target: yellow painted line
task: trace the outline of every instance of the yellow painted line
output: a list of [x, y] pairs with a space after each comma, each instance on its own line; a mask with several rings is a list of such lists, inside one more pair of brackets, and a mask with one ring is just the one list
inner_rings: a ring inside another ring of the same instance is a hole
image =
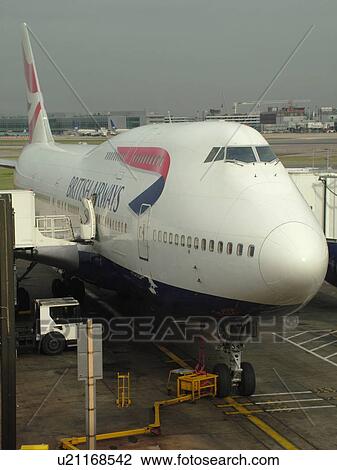
[[[261, 419], [256, 416], [252, 415], [253, 411], [248, 410], [241, 404], [237, 402], [231, 397], [226, 398], [227, 403], [231, 405], [236, 411], [243, 415], [251, 422], [262, 431], [276, 442], [283, 448], [289, 450], [298, 450], [298, 448], [290, 441], [275, 430]], [[156, 344], [157, 348], [173, 360], [179, 365], [184, 368], [191, 368], [189, 364], [188, 364], [171, 351], [164, 346]]]
[[[216, 404], [216, 407], [219, 408], [230, 408], [234, 406], [231, 404]], [[239, 404], [246, 407], [247, 406], [252, 406], [256, 405], [256, 404], [252, 402], [249, 402], [245, 403], [241, 403]]]
[[[230, 412], [223, 412], [227, 415], [241, 415], [242, 413], [238, 411], [234, 411]], [[251, 410], [250, 413], [252, 414], [261, 413], [265, 413], [265, 410]]]
[[276, 431], [270, 426], [257, 416], [252, 415], [252, 411], [248, 410], [242, 405], [238, 403], [231, 397], [226, 398], [227, 403], [232, 404], [233, 408], [241, 414], [247, 417], [248, 420], [270, 437], [282, 447], [288, 450], [299, 450], [296, 446], [286, 438], [280, 434]]
[[184, 360], [180, 358], [175, 354], [164, 346], [156, 344], [156, 347], [165, 354], [169, 357], [176, 363], [182, 367], [187, 369], [191, 369], [191, 366], [184, 361]]

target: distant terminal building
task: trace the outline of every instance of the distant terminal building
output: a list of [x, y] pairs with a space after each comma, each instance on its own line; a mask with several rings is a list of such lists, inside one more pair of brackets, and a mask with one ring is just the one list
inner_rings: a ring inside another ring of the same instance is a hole
[[260, 113], [238, 113], [228, 114], [224, 113], [222, 109], [210, 109], [209, 111], [205, 112], [203, 118], [207, 121], [214, 121], [223, 120], [233, 122], [237, 122], [241, 123], [246, 124], [257, 129], [260, 129]]
[[285, 131], [296, 132], [301, 130], [299, 129], [305, 129], [308, 118], [305, 107], [296, 107], [290, 105], [281, 108], [275, 107], [269, 107], [266, 112], [261, 112], [260, 116], [261, 122], [261, 130], [265, 132], [287, 132]]
[[176, 123], [187, 122], [191, 122], [195, 121], [195, 118], [190, 116], [182, 116], [170, 115], [169, 113], [165, 114], [153, 113], [151, 112], [147, 114], [146, 119], [147, 124], [168, 123]]
[[[142, 111], [116, 111], [97, 113], [93, 114], [93, 118], [89, 115], [61, 113], [51, 113], [48, 115], [51, 128], [53, 134], [61, 134], [74, 131], [77, 129], [96, 128], [109, 128], [109, 120], [111, 120], [116, 128], [125, 129], [131, 129], [146, 124], [146, 115], [145, 110]], [[20, 133], [28, 129], [27, 116], [2, 116], [0, 119], [0, 133]]]
[[332, 106], [325, 106], [327, 107], [322, 107], [319, 109], [318, 118], [323, 124], [324, 128], [328, 130], [330, 129], [337, 130], [337, 108], [336, 108]]

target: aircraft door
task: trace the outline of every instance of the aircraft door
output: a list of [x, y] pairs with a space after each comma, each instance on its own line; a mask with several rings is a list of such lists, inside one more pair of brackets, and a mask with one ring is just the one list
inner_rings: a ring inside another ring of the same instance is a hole
[[151, 209], [151, 205], [147, 204], [142, 204], [139, 211], [137, 235], [138, 237], [138, 248], [139, 258], [148, 262], [149, 258], [149, 238], [148, 240]]

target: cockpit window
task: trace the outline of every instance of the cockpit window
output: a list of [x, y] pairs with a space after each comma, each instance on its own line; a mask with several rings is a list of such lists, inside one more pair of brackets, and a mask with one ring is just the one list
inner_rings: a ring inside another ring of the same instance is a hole
[[215, 158], [220, 149], [220, 147], [213, 147], [206, 159], [205, 162], [205, 163], [208, 162], [212, 162]]
[[228, 147], [227, 149], [226, 156], [226, 160], [234, 160], [243, 162], [248, 163], [255, 162], [256, 160], [254, 152], [252, 148], [250, 147]]
[[261, 147], [256, 147], [257, 152], [261, 162], [269, 162], [273, 161], [277, 159], [277, 157], [274, 153], [270, 146], [265, 146]]
[[215, 161], [219, 161], [224, 160], [225, 153], [225, 149], [223, 146], [219, 151], [216, 156]]

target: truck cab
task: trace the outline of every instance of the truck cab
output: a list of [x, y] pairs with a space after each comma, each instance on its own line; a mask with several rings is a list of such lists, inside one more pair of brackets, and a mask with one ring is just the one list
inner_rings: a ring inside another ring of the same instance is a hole
[[47, 355], [55, 355], [60, 354], [68, 347], [77, 346], [77, 326], [86, 322], [81, 315], [80, 305], [78, 301], [72, 297], [57, 298], [35, 299], [33, 303], [33, 308], [28, 319], [26, 315], [21, 315], [26, 317], [23, 321], [19, 318], [16, 324], [17, 349], [21, 350], [33, 348]]

